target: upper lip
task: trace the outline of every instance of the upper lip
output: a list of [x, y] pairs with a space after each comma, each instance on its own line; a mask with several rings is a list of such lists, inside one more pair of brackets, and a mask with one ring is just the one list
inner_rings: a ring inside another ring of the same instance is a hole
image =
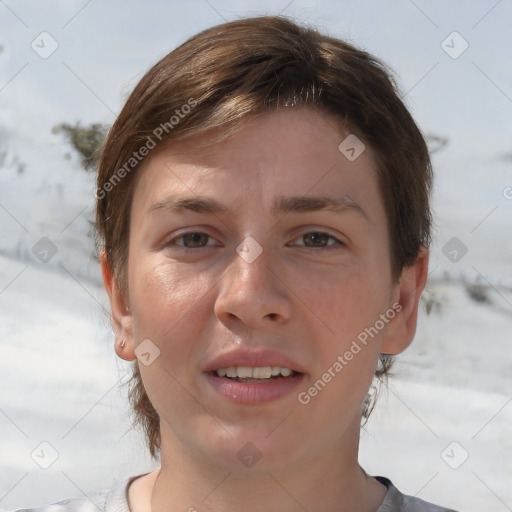
[[220, 368], [225, 368], [241, 366], [256, 367], [261, 367], [270, 366], [288, 368], [299, 373], [305, 373], [304, 369], [301, 365], [282, 354], [276, 351], [268, 349], [255, 349], [247, 350], [235, 349], [230, 351], [223, 353], [216, 357], [208, 363], [205, 369], [206, 373], [214, 371]]

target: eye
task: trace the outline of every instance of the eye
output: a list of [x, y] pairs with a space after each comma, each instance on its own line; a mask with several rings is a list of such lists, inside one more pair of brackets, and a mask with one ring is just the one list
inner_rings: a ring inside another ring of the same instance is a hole
[[176, 246], [176, 245], [185, 247], [187, 249], [201, 248], [207, 246], [218, 245], [214, 243], [207, 243], [209, 238], [211, 241], [215, 240], [206, 233], [198, 232], [187, 232], [189, 233], [184, 233], [176, 237], [169, 241], [166, 245], [169, 246]]
[[[296, 240], [300, 240], [304, 243], [299, 243], [295, 245], [301, 245], [310, 248], [322, 248], [334, 245], [339, 245], [343, 246], [345, 244], [343, 242], [331, 235], [327, 233], [319, 231], [312, 231], [314, 232], [309, 232], [302, 235]], [[335, 242], [333, 243], [328, 243], [329, 239]]]

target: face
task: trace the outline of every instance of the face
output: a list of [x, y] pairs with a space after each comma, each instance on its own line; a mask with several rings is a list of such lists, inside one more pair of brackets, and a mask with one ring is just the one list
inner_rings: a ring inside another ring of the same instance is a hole
[[243, 467], [245, 455], [262, 455], [257, 467], [268, 470], [332, 452], [334, 445], [345, 451], [356, 450], [362, 405], [373, 376], [378, 357], [400, 314], [392, 306], [399, 298], [399, 285], [392, 279], [386, 215], [378, 186], [374, 159], [368, 147], [352, 162], [337, 148], [347, 136], [330, 117], [303, 107], [273, 111], [257, 117], [230, 139], [206, 148], [201, 137], [152, 156], [138, 178], [132, 204], [128, 266], [128, 287], [133, 343], [149, 364], [140, 364], [142, 378], [149, 398], [160, 415], [163, 443], [177, 444], [223, 468]]

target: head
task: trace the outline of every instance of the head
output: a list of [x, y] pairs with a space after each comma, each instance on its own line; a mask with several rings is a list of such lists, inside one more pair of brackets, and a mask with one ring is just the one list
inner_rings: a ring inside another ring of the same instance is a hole
[[[127, 338], [128, 350], [117, 354], [134, 360], [131, 399], [137, 421], [144, 429], [152, 456], [160, 450], [162, 428], [173, 430], [175, 435], [186, 440], [186, 431], [212, 421], [191, 410], [190, 397], [168, 402], [169, 389], [186, 386], [188, 394], [200, 400], [201, 385], [185, 373], [203, 369], [215, 354], [234, 346], [272, 344], [301, 364], [313, 385], [330, 367], [332, 384], [316, 392], [305, 389], [296, 415], [323, 411], [345, 390], [347, 409], [367, 418], [372, 404], [365, 398], [373, 378], [387, 375], [394, 355], [405, 349], [414, 337], [418, 300], [426, 279], [431, 219], [429, 197], [432, 175], [426, 142], [400, 97], [389, 70], [381, 62], [362, 50], [281, 17], [260, 17], [231, 22], [203, 31], [182, 44], [150, 69], [135, 88], [107, 136], [98, 169], [96, 226], [100, 238], [103, 276], [112, 304], [112, 322], [117, 338]], [[256, 439], [259, 425], [247, 410], [237, 418], [228, 407], [219, 413], [228, 433]], [[208, 196], [230, 207], [227, 213], [196, 204], [177, 211], [164, 202], [169, 198], [194, 198]], [[140, 365], [133, 353], [148, 338], [161, 353], [151, 366]], [[236, 247], [249, 237], [258, 243], [249, 249], [263, 251], [250, 263], [242, 258]], [[340, 215], [306, 199], [330, 196], [342, 198]], [[351, 351], [357, 364], [348, 361], [338, 373], [332, 367], [338, 355]], [[291, 196], [304, 198], [290, 206], [281, 201], [282, 211], [275, 216], [276, 199]], [[177, 228], [192, 226], [187, 252]], [[182, 431], [171, 415], [187, 418]], [[278, 412], [269, 405], [269, 414], [275, 422]], [[359, 156], [346, 152], [346, 140]], [[358, 392], [348, 393], [356, 380]]]

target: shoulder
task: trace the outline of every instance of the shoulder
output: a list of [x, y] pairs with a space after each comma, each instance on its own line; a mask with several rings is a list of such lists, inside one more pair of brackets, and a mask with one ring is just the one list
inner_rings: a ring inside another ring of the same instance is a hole
[[452, 509], [441, 507], [412, 496], [405, 495], [398, 490], [388, 478], [377, 476], [379, 477], [374, 477], [381, 483], [386, 486], [388, 490], [384, 500], [377, 512], [457, 512]]
[[82, 497], [67, 499], [46, 505], [31, 508], [19, 509], [12, 512], [130, 512], [127, 499], [127, 490], [130, 483], [141, 475], [126, 478], [116, 483], [113, 488], [100, 490]]

